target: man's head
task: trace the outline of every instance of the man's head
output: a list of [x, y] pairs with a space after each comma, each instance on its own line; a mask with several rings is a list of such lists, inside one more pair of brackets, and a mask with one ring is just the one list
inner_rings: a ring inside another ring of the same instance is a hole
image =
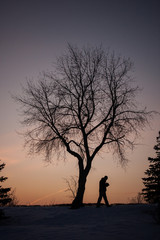
[[108, 178], [108, 176], [104, 176], [104, 179], [107, 180]]

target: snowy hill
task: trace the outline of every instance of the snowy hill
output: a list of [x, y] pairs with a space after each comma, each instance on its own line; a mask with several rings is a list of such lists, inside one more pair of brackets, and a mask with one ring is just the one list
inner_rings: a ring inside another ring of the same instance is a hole
[[160, 240], [160, 226], [154, 220], [151, 213], [155, 208], [155, 206], [149, 205], [114, 205], [108, 209], [104, 206], [97, 208], [94, 206], [89, 206], [76, 210], [72, 210], [67, 206], [43, 207], [12, 207], [4, 208], [5, 214], [6, 215], [11, 217], [0, 221], [0, 240], [43, 240], [62, 240], [66, 239], [73, 240], [124, 240]]

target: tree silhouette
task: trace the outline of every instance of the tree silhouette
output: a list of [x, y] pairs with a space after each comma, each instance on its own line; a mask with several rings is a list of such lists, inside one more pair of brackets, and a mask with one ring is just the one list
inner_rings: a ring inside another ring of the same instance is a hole
[[157, 143], [154, 147], [155, 151], [156, 149], [156, 155], [158, 155], [154, 158], [149, 157], [148, 159], [149, 163], [149, 167], [145, 172], [146, 177], [142, 179], [145, 186], [145, 187], [143, 190], [142, 189], [145, 200], [150, 203], [159, 203], [160, 205], [160, 133], [159, 131], [159, 135], [157, 138]]
[[[3, 188], [0, 184], [0, 206], [2, 206], [6, 205], [11, 202], [12, 199], [10, 198], [9, 193], [11, 189], [12, 188]], [[1, 176], [0, 179], [0, 183], [6, 181], [7, 179], [7, 177]], [[0, 218], [4, 217], [4, 211], [3, 213], [2, 209], [0, 209]], [[5, 164], [3, 163], [1, 164], [0, 165], [0, 171], [4, 169], [3, 168], [5, 167]]]
[[57, 61], [56, 67], [53, 72], [43, 72], [37, 83], [30, 81], [27, 82], [27, 86], [23, 88], [23, 95], [14, 98], [22, 105], [22, 112], [24, 116], [23, 123], [28, 129], [25, 133], [25, 138], [31, 152], [41, 153], [45, 153], [45, 159], [50, 161], [52, 156], [59, 150], [63, 149], [76, 158], [78, 162], [79, 172], [78, 188], [76, 196], [72, 203], [72, 208], [77, 208], [83, 205], [83, 199], [85, 188], [85, 184], [92, 165], [93, 160], [103, 147], [108, 147], [118, 154], [121, 164], [125, 163], [127, 160], [125, 156], [125, 147], [133, 148], [134, 142], [134, 137], [147, 123], [150, 113], [143, 109], [139, 109], [135, 99], [139, 87], [132, 87], [132, 79], [129, 74], [132, 68], [132, 64], [130, 59], [126, 59], [104, 51], [101, 47], [97, 48], [93, 48], [89, 47], [80, 49], [74, 46], [68, 45], [67, 53], [63, 55]]
[[67, 185], [67, 189], [65, 190], [66, 192], [70, 192], [70, 198], [75, 199], [78, 187], [78, 177], [76, 176], [72, 176], [68, 179], [64, 178], [66, 179], [64, 179]]

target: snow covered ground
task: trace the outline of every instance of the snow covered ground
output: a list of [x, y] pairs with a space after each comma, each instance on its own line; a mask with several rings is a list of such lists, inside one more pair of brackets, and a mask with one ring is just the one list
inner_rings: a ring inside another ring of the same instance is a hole
[[160, 226], [155, 222], [151, 213], [154, 210], [155, 206], [149, 205], [114, 205], [108, 209], [104, 206], [97, 208], [94, 206], [89, 206], [76, 210], [72, 210], [67, 206], [43, 207], [38, 206], [36, 207], [12, 207], [4, 208], [5, 215], [11, 217], [0, 221], [0, 240], [51, 240], [62, 240], [66, 239], [73, 240], [124, 240], [160, 240]]

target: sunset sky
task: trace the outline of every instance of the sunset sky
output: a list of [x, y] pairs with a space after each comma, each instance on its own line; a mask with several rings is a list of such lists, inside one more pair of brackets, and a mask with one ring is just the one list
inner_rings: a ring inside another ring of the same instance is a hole
[[[19, 0], [2, 0], [0, 6], [0, 159], [7, 164], [2, 174], [9, 178], [4, 185], [16, 189], [16, 195], [20, 204], [40, 204], [63, 203], [72, 202], [65, 190], [67, 186], [64, 178], [68, 178], [79, 174], [76, 159], [67, 155], [67, 161], [61, 160], [57, 162], [53, 155], [53, 162], [49, 164], [43, 161], [43, 156], [28, 156], [28, 149], [23, 147], [24, 141], [23, 137], [17, 133], [23, 130], [19, 122], [24, 118], [20, 115], [19, 106], [11, 99], [11, 94], [18, 94], [22, 92], [21, 87], [28, 79], [36, 79], [40, 72], [44, 70], [52, 70], [53, 64], [58, 56], [61, 56], [67, 48], [67, 43], [75, 44], [80, 47], [85, 45], [98, 46], [102, 44], [104, 49], [108, 49], [131, 59], [134, 63], [133, 73], [135, 82], [142, 90], [137, 99], [142, 106], [146, 106], [148, 110], [155, 110], [160, 112], [160, 0], [154, 0], [65, 0], [29, 0], [23, 1]], [[91, 171], [88, 177], [84, 202], [96, 202], [98, 197], [98, 183], [101, 177], [108, 174], [110, 186], [108, 190], [108, 198], [111, 203], [121, 202], [126, 203], [140, 191], [143, 186], [141, 178], [144, 176], [144, 172], [148, 166], [147, 157], [156, 155], [153, 147], [156, 143], [156, 138], [160, 129], [160, 116], [158, 114], [152, 119], [150, 128], [148, 127], [141, 133], [141, 137], [137, 140], [138, 146], [132, 151], [126, 151], [129, 161], [126, 167], [122, 168], [111, 152], [102, 152], [101, 156], [96, 157]]]

